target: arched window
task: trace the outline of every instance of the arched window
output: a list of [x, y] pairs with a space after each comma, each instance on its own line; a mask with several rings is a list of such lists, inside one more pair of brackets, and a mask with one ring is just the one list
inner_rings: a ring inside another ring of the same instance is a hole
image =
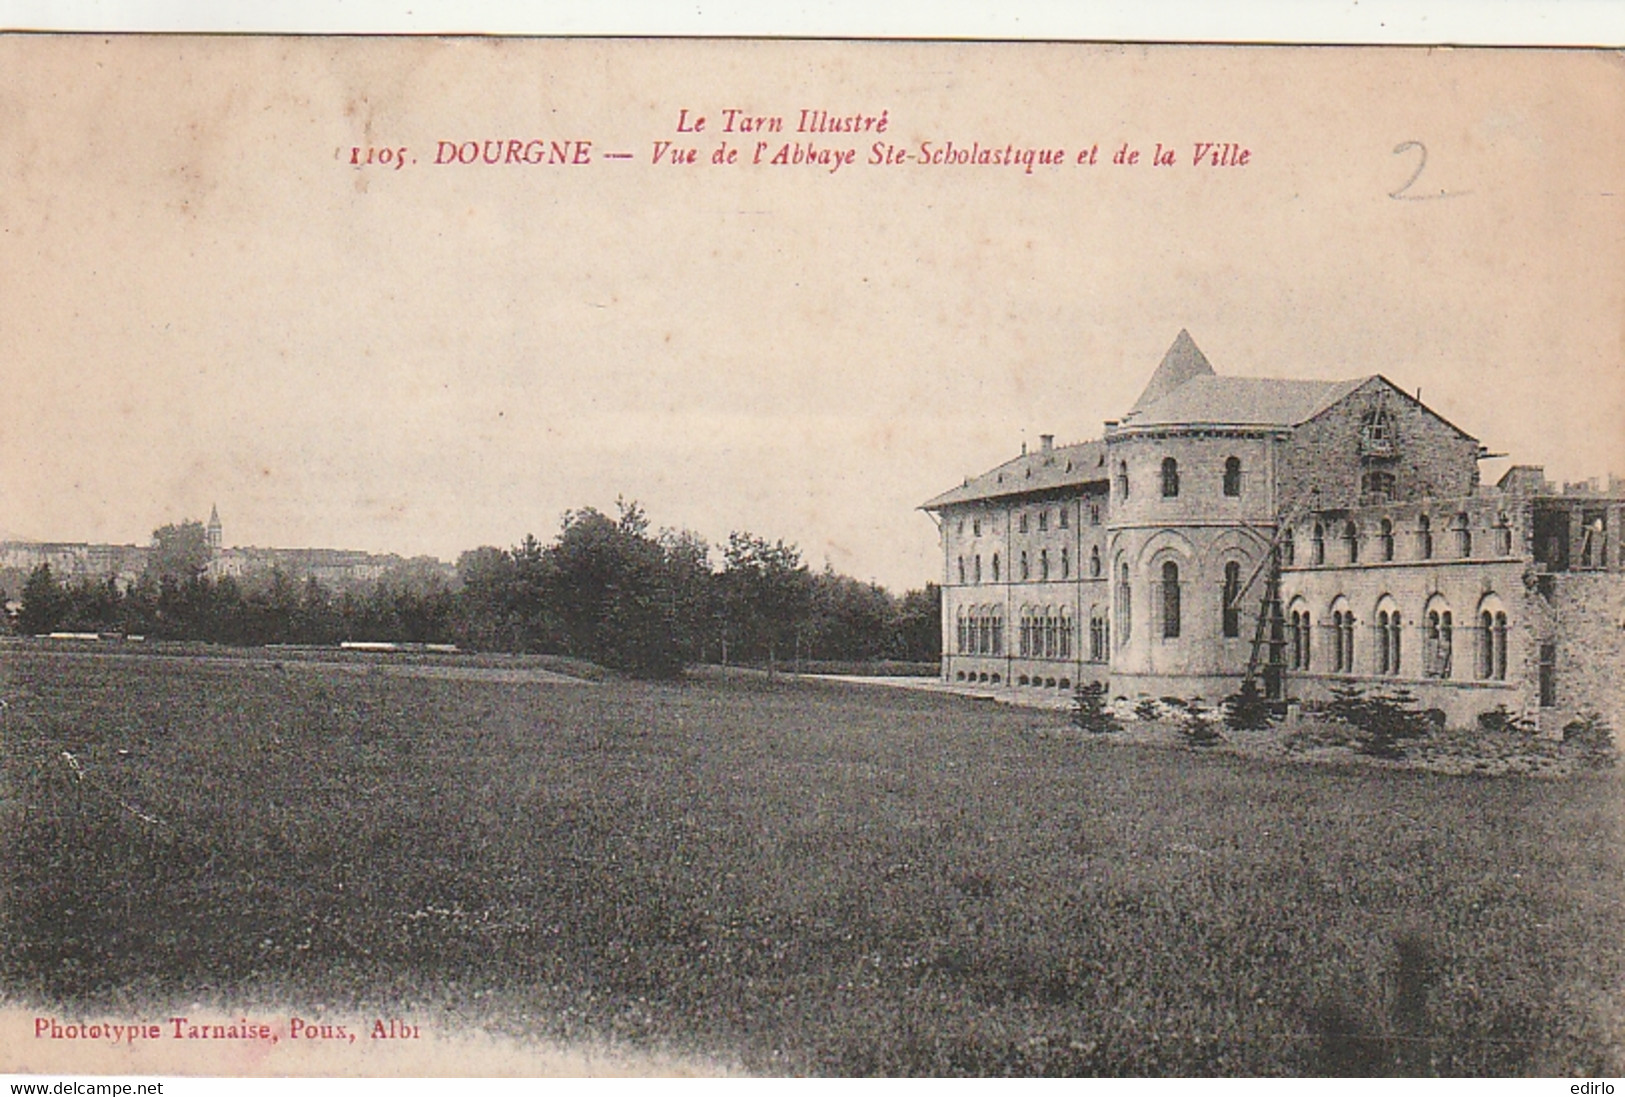
[[998, 554], [994, 553], [992, 557], [991, 566], [992, 581], [996, 583], [1000, 581], [1000, 559]]
[[1117, 644], [1121, 646], [1127, 643], [1131, 635], [1132, 611], [1130, 569], [1126, 561], [1120, 565], [1119, 581], [1116, 598], [1117, 626]]
[[1027, 550], [1022, 550], [1019, 559], [1019, 573], [1022, 581], [1028, 580], [1030, 576], [1029, 561]]
[[1390, 596], [1385, 595], [1378, 600], [1373, 633], [1377, 674], [1395, 676], [1399, 674], [1400, 643], [1400, 615], [1397, 605]]
[[1018, 531], [1026, 534], [1029, 530], [1029, 515], [1023, 510], [1018, 517]]
[[1458, 555], [1463, 558], [1470, 558], [1472, 554], [1472, 535], [1469, 522], [1469, 517], [1467, 513], [1463, 512], [1457, 514], [1454, 521], [1457, 543]]
[[1179, 496], [1179, 480], [1178, 463], [1173, 457], [1167, 457], [1162, 460], [1161, 467], [1161, 493], [1164, 498], [1173, 498]]
[[1437, 596], [1429, 602], [1424, 621], [1423, 673], [1425, 677], [1445, 679], [1451, 677], [1453, 649], [1453, 618], [1451, 609]]
[[1059, 636], [1058, 621], [1052, 608], [1046, 608], [1044, 620], [1044, 648], [1043, 653], [1046, 658], [1056, 658], [1059, 653]]
[[1477, 676], [1482, 680], [1505, 680], [1507, 663], [1506, 643], [1507, 639], [1507, 616], [1499, 598], [1492, 594], [1487, 594], [1480, 604], [1477, 644]]
[[1333, 610], [1330, 621], [1332, 632], [1330, 639], [1332, 650], [1333, 671], [1337, 673], [1351, 673], [1354, 668], [1354, 632], [1355, 618], [1345, 599], [1340, 596], [1333, 603]]
[[[1063, 547], [1061, 550], [1061, 559], [1062, 579], [1070, 579], [1070, 561], [1069, 548]], [[1066, 512], [1062, 511], [1063, 515]]]
[[1497, 518], [1495, 526], [1495, 548], [1498, 556], [1509, 556], [1512, 552], [1512, 542], [1510, 525], [1506, 513], [1500, 513]]
[[1027, 606], [1021, 607], [1018, 631], [1018, 656], [1023, 657], [1029, 657], [1032, 653], [1032, 627], [1031, 608]]
[[1238, 497], [1241, 492], [1241, 463], [1238, 457], [1230, 456], [1225, 462], [1223, 478], [1223, 495], [1231, 497]]
[[972, 528], [973, 536], [977, 537], [981, 536], [981, 521], [979, 517], [973, 519]]
[[1162, 634], [1165, 639], [1178, 638], [1181, 633], [1181, 612], [1179, 567], [1174, 561], [1167, 561], [1162, 564], [1161, 575]]
[[1107, 624], [1104, 616], [1097, 607], [1091, 607], [1090, 618], [1089, 661], [1098, 663], [1106, 660], [1109, 649], [1108, 642]]
[[966, 568], [965, 557], [961, 555], [958, 559], [958, 582], [962, 585], [966, 583]]
[[1359, 563], [1359, 542], [1357, 525], [1350, 520], [1345, 522], [1342, 535], [1347, 562], [1351, 564]]
[[1128, 499], [1130, 492], [1129, 476], [1126, 461], [1119, 461], [1117, 480], [1119, 497], [1124, 500]]
[[973, 557], [973, 582], [979, 584], [982, 580], [982, 559], [979, 553]]
[[1284, 530], [1280, 544], [1281, 548], [1282, 566], [1289, 567], [1293, 566], [1295, 562], [1295, 539], [1293, 530], [1289, 527]]
[[1495, 679], [1504, 681], [1507, 677], [1507, 615], [1504, 611], [1500, 611], [1495, 614], [1493, 625], [1494, 633], [1494, 658], [1495, 662], [1493, 674]]
[[1069, 529], [1069, 508], [1070, 504], [1063, 504], [1058, 511], [1058, 524], [1060, 529]]
[[1402, 663], [1402, 616], [1396, 608], [1389, 613], [1388, 652], [1389, 673], [1396, 676], [1401, 673]]
[[1392, 561], [1394, 557], [1394, 538], [1392, 521], [1384, 516], [1380, 523], [1379, 542], [1382, 561]]
[[1418, 555], [1419, 559], [1431, 559], [1433, 551], [1430, 518], [1426, 513], [1418, 516], [1417, 533]]
[[1099, 578], [1102, 570], [1102, 563], [1098, 546], [1091, 546], [1089, 570], [1092, 578]]
[[1071, 607], [1062, 607], [1060, 613], [1058, 638], [1059, 642], [1058, 658], [1067, 659], [1072, 658], [1074, 623]]
[[1325, 564], [1325, 546], [1324, 527], [1318, 522], [1313, 526], [1312, 535], [1312, 563], [1317, 566]]
[[1303, 639], [1301, 619], [1301, 612], [1294, 608], [1288, 615], [1287, 648], [1287, 657], [1288, 665], [1292, 670], [1301, 669], [1303, 665]]
[[1223, 636], [1227, 638], [1235, 638], [1240, 636], [1240, 609], [1241, 579], [1239, 562], [1231, 561], [1225, 564], [1221, 599]]
[[1049, 578], [1049, 561], [1047, 549], [1040, 549], [1040, 579], [1047, 581]]

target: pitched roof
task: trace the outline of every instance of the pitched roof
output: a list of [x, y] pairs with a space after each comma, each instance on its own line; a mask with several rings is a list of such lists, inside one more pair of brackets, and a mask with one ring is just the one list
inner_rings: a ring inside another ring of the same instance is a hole
[[1334, 382], [1220, 376], [1208, 374], [1194, 376], [1164, 395], [1130, 412], [1121, 423], [1123, 427], [1194, 425], [1269, 426], [1290, 427], [1308, 421], [1365, 384], [1370, 377]]
[[1215, 372], [1186, 329], [1181, 329], [1146, 386], [1131, 409], [1131, 414], [1159, 400], [1197, 376], [1212, 376]]
[[1108, 474], [1104, 464], [1104, 442], [1095, 440], [1026, 453], [922, 504], [920, 509], [935, 510], [958, 503], [1033, 493], [1061, 487], [1073, 487], [1107, 480]]

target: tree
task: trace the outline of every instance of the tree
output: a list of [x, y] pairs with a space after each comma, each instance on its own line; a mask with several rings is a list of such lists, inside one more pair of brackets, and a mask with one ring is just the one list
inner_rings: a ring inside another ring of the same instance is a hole
[[779, 541], [772, 543], [747, 532], [732, 532], [724, 554], [725, 566], [719, 578], [723, 636], [731, 657], [744, 661], [765, 659], [771, 664], [793, 648], [798, 631], [806, 620], [811, 603], [812, 579], [795, 546]]
[[64, 592], [57, 583], [48, 563], [40, 563], [30, 574], [24, 586], [17, 621], [19, 631], [25, 635], [38, 635], [50, 633], [56, 629], [67, 607], [67, 600]]
[[593, 508], [565, 513], [558, 541], [542, 553], [544, 604], [556, 617], [567, 652], [649, 678], [679, 675], [683, 662], [673, 577], [662, 545], [648, 534], [648, 523], [637, 503], [618, 502], [619, 518], [613, 520]]
[[897, 631], [901, 648], [899, 656], [904, 659], [920, 662], [937, 662], [941, 655], [941, 589], [936, 583], [927, 583], [923, 589], [907, 591], [900, 599], [897, 610]]
[[205, 528], [200, 522], [190, 520], [182, 523], [162, 526], [154, 531], [151, 552], [148, 559], [148, 571], [160, 581], [167, 577], [183, 583], [198, 578], [205, 570], [211, 557], [211, 553]]

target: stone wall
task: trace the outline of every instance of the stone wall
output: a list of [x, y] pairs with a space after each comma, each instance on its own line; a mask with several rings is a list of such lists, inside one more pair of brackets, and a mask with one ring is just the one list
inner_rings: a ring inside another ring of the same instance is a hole
[[1550, 642], [1555, 645], [1556, 706], [1547, 721], [1559, 726], [1581, 712], [1596, 711], [1609, 720], [1617, 735], [1625, 736], [1625, 575], [1605, 573], [1569, 573], [1547, 577], [1552, 585]]
[[1363, 419], [1376, 404], [1380, 390], [1387, 390], [1382, 403], [1391, 421], [1396, 441], [1396, 457], [1385, 467], [1394, 473], [1396, 500], [1468, 496], [1477, 487], [1477, 441], [1466, 436], [1426, 408], [1380, 379], [1373, 380], [1317, 417], [1297, 427], [1280, 470], [1280, 498], [1283, 508], [1313, 498], [1312, 492], [1318, 488], [1319, 508], [1354, 506], [1360, 501], [1362, 472], [1361, 429]]

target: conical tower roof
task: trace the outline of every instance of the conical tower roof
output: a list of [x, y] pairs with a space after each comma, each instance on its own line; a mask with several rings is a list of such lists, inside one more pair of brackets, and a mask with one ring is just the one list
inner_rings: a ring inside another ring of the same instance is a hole
[[1181, 329], [1159, 366], [1131, 409], [1131, 415], [1157, 401], [1197, 376], [1212, 376], [1215, 372], [1186, 329]]

